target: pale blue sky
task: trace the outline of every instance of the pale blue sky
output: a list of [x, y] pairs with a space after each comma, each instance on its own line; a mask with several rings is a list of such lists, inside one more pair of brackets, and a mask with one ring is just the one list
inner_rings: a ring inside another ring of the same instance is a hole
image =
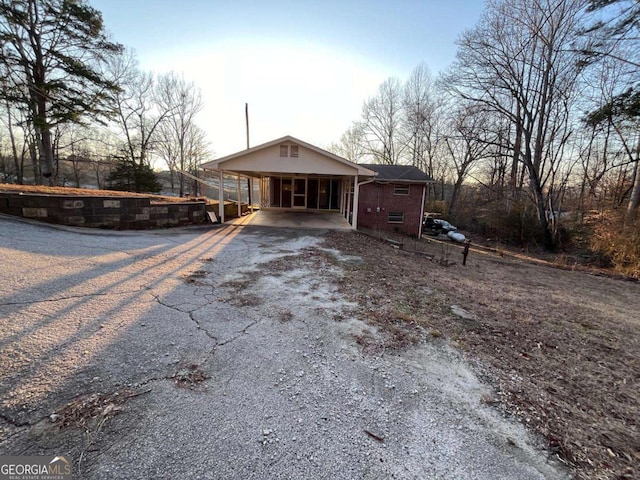
[[160, 73], [172, 70], [182, 73], [202, 89], [205, 106], [198, 123], [206, 130], [217, 157], [245, 148], [244, 103], [249, 102], [251, 143], [255, 145], [289, 134], [322, 147], [338, 140], [342, 132], [359, 116], [362, 102], [374, 93], [378, 85], [391, 75], [405, 80], [413, 68], [422, 62], [426, 63], [434, 75], [448, 66], [455, 58], [455, 40], [463, 30], [474, 27], [483, 9], [483, 0], [315, 1], [228, 1], [184, 0], [180, 2], [165, 0], [90, 0], [91, 4], [103, 13], [105, 25], [115, 40], [136, 51], [142, 68]]

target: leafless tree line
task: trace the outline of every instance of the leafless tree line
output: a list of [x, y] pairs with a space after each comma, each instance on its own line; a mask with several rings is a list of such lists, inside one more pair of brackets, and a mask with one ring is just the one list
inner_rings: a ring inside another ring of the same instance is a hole
[[122, 161], [148, 166], [161, 160], [170, 170], [171, 189], [176, 187], [180, 195], [186, 194], [184, 171], [197, 174], [198, 166], [210, 153], [205, 134], [195, 121], [203, 106], [200, 89], [174, 72], [162, 75], [141, 71], [133, 53], [110, 41], [103, 29], [101, 15], [85, 1], [68, 2], [61, 0], [27, 0], [23, 2], [0, 0], [0, 169], [0, 180], [7, 182], [102, 186], [112, 166]]
[[[361, 116], [331, 149], [349, 159], [385, 164], [411, 164], [421, 169], [435, 180], [429, 191], [430, 202], [443, 201], [451, 216], [473, 207], [476, 218], [485, 211], [532, 213], [542, 233], [543, 244], [551, 249], [557, 244], [561, 211], [587, 212], [596, 209], [625, 208], [629, 216], [636, 213], [640, 199], [640, 173], [638, 169], [640, 150], [639, 115], [628, 102], [616, 110], [624, 92], [634, 91], [640, 81], [638, 73], [638, 1], [591, 2], [584, 0], [489, 0], [478, 25], [459, 36], [457, 58], [450, 68], [434, 79], [425, 65], [419, 65], [405, 82], [393, 77], [383, 81], [375, 95], [364, 102]], [[614, 33], [604, 34], [602, 29], [624, 14], [629, 21]]]

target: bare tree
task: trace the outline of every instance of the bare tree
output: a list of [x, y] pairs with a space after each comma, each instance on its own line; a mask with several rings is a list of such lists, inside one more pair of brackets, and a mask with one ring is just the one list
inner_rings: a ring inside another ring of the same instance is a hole
[[[637, 79], [637, 70], [626, 61], [620, 60], [615, 56], [608, 55], [595, 65], [596, 71], [591, 70], [588, 77], [595, 91], [591, 104], [599, 106], [586, 117], [587, 126], [595, 131], [593, 142], [603, 143], [601, 157], [597, 163], [602, 165], [601, 171], [596, 173], [592, 181], [601, 179], [608, 170], [627, 165], [631, 165], [631, 176], [625, 197], [628, 197], [626, 212], [627, 217], [634, 217], [640, 203], [640, 137], [638, 133], [640, 124], [640, 116], [636, 110], [633, 98], [636, 94], [633, 87]], [[625, 55], [628, 45], [619, 49], [620, 55]], [[626, 177], [622, 176], [622, 182], [626, 181]]]
[[436, 83], [432, 77], [426, 64], [420, 64], [412, 72], [404, 87], [404, 117], [402, 123], [402, 135], [407, 146], [407, 153], [412, 165], [417, 167], [431, 175], [434, 171], [433, 163], [442, 140], [440, 129], [441, 117], [445, 101], [443, 93], [439, 91]]
[[109, 41], [104, 32], [100, 13], [82, 0], [71, 1], [57, 0], [27, 0], [20, 2], [9, 0], [1, 0], [0, 5], [0, 37], [2, 41], [2, 55], [0, 59], [8, 72], [13, 88], [3, 91], [10, 101], [24, 103], [30, 114], [28, 119], [31, 124], [42, 164], [43, 175], [49, 178], [50, 184], [54, 184], [54, 160], [53, 131], [57, 125], [70, 122], [80, 122], [85, 116], [94, 117], [106, 114], [105, 92], [115, 90], [115, 86], [100, 75], [97, 65], [107, 57], [120, 51], [121, 47]]
[[15, 175], [15, 182], [18, 184], [24, 184], [24, 163], [20, 161], [17, 146], [18, 142], [16, 137], [14, 115], [14, 109], [9, 101], [5, 101], [5, 109], [6, 117], [0, 117], [7, 130], [11, 149], [11, 153]]
[[445, 142], [453, 168], [454, 176], [454, 185], [447, 209], [449, 214], [453, 214], [456, 209], [461, 187], [474, 165], [479, 161], [485, 158], [490, 151], [491, 147], [494, 142], [492, 138], [495, 134], [487, 128], [488, 123], [486, 113], [476, 106], [467, 104], [460, 104], [449, 122], [449, 130], [445, 137]]
[[[638, 29], [640, 25], [640, 3], [636, 0], [588, 0], [588, 11], [594, 13], [594, 17], [584, 30], [587, 40], [587, 44], [582, 46], [580, 52], [583, 56], [582, 61], [585, 65], [605, 59], [612, 59], [640, 69], [640, 54], [637, 50], [638, 36]], [[625, 54], [621, 54], [619, 46], [628, 46]], [[638, 85], [636, 80], [636, 95], [640, 93], [637, 89]]]
[[158, 151], [166, 162], [172, 172], [178, 170], [179, 186], [179, 196], [185, 196], [185, 176], [183, 172], [190, 170], [194, 161], [191, 155], [201, 150], [204, 142], [202, 131], [198, 129], [195, 123], [196, 116], [203, 108], [200, 90], [191, 82], [186, 82], [184, 78], [173, 72], [160, 78], [158, 88], [158, 101], [163, 111], [168, 113], [163, 120], [158, 132]]
[[[592, 111], [585, 119], [584, 144], [580, 153], [582, 170], [580, 203], [583, 207], [596, 200], [598, 208], [603, 208], [607, 204], [615, 208], [618, 201], [608, 195], [617, 189], [607, 188], [607, 195], [603, 189], [611, 176], [617, 177], [619, 169], [624, 168], [635, 161], [633, 144], [637, 130], [637, 120], [612, 107], [616, 104], [615, 99], [622, 93], [627, 91], [634, 77], [635, 69], [628, 64], [609, 55], [585, 70], [583, 77], [583, 111]], [[627, 175], [622, 175], [621, 180], [626, 181]]]
[[[406, 145], [406, 157], [410, 163], [425, 172], [434, 179], [441, 179], [445, 176], [446, 166], [442, 160], [445, 151], [444, 146], [443, 125], [446, 114], [446, 102], [445, 93], [440, 89], [438, 84], [432, 77], [426, 64], [420, 64], [412, 72], [404, 86], [403, 113], [404, 113], [401, 125], [401, 133], [402, 143]], [[429, 198], [436, 198], [437, 183], [430, 183], [427, 188]]]
[[404, 114], [403, 89], [400, 80], [392, 77], [386, 80], [379, 86], [377, 94], [366, 101], [362, 109], [362, 118], [359, 124], [359, 128], [363, 135], [363, 144], [365, 153], [370, 156], [375, 163], [395, 165], [399, 163], [406, 146], [401, 137], [401, 125]]
[[119, 85], [120, 89], [112, 94], [111, 99], [116, 113], [115, 122], [120, 129], [123, 137], [123, 151], [129, 160], [143, 166], [149, 164], [149, 157], [153, 148], [154, 134], [163, 120], [172, 113], [168, 106], [159, 101], [155, 86], [155, 80], [152, 74], [148, 72], [142, 72], [139, 68], [134, 54], [128, 50], [125, 54], [112, 59], [108, 67], [108, 74], [111, 81]]
[[[194, 176], [198, 178], [201, 164], [211, 158], [212, 154], [207, 137], [206, 132], [197, 125], [192, 123], [185, 137], [185, 165], [186, 170]], [[198, 195], [201, 187], [200, 181], [192, 180], [191, 194]]]
[[548, 182], [551, 178], [553, 163], [560, 160], [559, 155], [571, 132], [568, 128], [569, 108], [578, 74], [575, 48], [582, 4], [579, 0], [490, 0], [477, 27], [464, 33], [460, 39], [457, 60], [447, 80], [457, 94], [508, 120], [514, 126], [512, 143], [514, 162], [522, 162], [526, 171], [529, 190], [536, 209], [546, 248], [553, 249], [555, 242], [548, 215], [554, 208], [548, 195]]
[[355, 123], [345, 131], [341, 136], [339, 142], [331, 144], [328, 148], [329, 151], [346, 159], [355, 163], [362, 162], [366, 155], [366, 148], [364, 142], [364, 136], [359, 123]]

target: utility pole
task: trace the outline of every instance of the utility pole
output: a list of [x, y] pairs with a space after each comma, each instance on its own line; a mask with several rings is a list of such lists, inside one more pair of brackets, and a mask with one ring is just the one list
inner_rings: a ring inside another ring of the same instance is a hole
[[[248, 103], [245, 103], [245, 108], [246, 130], [246, 146], [248, 150], [250, 147], [249, 126], [249, 122]], [[248, 200], [249, 205], [252, 210], [252, 182], [250, 178], [247, 178]]]
[[249, 118], [248, 107], [248, 103], [245, 103], [245, 109], [246, 129], [246, 141], [247, 149], [251, 148], [250, 147], [249, 127]]

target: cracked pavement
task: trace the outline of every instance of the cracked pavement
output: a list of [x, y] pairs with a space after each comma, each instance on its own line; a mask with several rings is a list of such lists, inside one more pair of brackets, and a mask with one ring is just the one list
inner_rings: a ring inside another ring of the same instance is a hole
[[[569, 477], [550, 461], [530, 434], [480, 401], [486, 389], [456, 352], [442, 340], [433, 339], [409, 350], [376, 357], [364, 355], [353, 337], [369, 327], [348, 315], [350, 305], [337, 292], [334, 280], [343, 274], [339, 260], [312, 269], [298, 254], [321, 244], [322, 231], [227, 226], [138, 232], [103, 232], [41, 225], [1, 216], [0, 221], [0, 256], [3, 289], [0, 293], [0, 455], [67, 454], [73, 458], [75, 478], [143, 479], [148, 478], [287, 478], [554, 479]], [[87, 394], [112, 394], [130, 388], [144, 393], [124, 401], [117, 415], [104, 418], [97, 431], [52, 423], [49, 416]], [[207, 379], [188, 388], [179, 388], [174, 380], [178, 371], [197, 367]], [[287, 268], [271, 269], [269, 261], [285, 258]]]

